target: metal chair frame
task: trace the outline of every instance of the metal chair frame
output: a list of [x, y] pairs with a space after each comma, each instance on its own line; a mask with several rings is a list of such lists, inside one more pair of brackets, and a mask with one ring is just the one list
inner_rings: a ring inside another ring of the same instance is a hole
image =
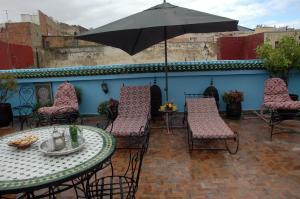
[[26, 86], [21, 86], [19, 90], [19, 106], [13, 107], [13, 111], [17, 111], [18, 112], [18, 116], [21, 126], [20, 125], [20, 130], [23, 130], [24, 125], [25, 121], [28, 127], [28, 119], [31, 115], [33, 112], [33, 102], [34, 90], [32, 87]]
[[114, 175], [102, 177], [97, 179], [93, 180], [95, 178], [90, 178], [87, 183], [86, 188], [87, 186], [87, 198], [114, 198], [117, 196], [116, 198], [126, 199], [130, 199], [135, 198], [135, 195], [138, 189], [138, 185], [140, 176], [143, 159], [145, 153], [147, 149], [147, 145], [146, 141], [144, 141], [141, 148], [136, 152], [132, 154], [132, 151], [130, 151], [128, 167], [123, 175], [116, 176]]
[[[273, 136], [273, 135], [283, 133], [281, 132], [274, 132], [274, 130], [275, 126], [286, 120], [300, 120], [300, 110], [272, 110], [274, 109], [270, 110], [271, 114], [270, 121], [269, 119], [270, 132], [270, 139], [272, 142]], [[280, 113], [280, 111], [286, 111], [286, 113]]]

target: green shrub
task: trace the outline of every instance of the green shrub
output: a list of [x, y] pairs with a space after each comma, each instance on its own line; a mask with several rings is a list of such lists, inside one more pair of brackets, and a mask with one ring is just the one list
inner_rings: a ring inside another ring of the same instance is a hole
[[4, 73], [2, 74], [0, 74], [0, 103], [5, 103], [12, 95], [15, 90], [16, 90], [17, 86], [17, 82], [14, 76], [10, 74]]

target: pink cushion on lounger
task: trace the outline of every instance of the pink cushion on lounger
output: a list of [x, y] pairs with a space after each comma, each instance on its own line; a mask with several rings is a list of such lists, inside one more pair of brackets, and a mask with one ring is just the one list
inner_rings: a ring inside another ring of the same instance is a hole
[[119, 104], [118, 115], [113, 124], [108, 126], [106, 130], [110, 132], [116, 136], [140, 136], [144, 135], [144, 129], [147, 123], [149, 118], [150, 108], [150, 86], [125, 86], [121, 88], [120, 99]]
[[193, 98], [187, 99], [188, 119], [188, 123], [192, 132], [193, 138], [214, 139], [232, 138], [235, 137], [234, 132], [230, 129], [220, 116], [217, 109], [216, 103], [214, 98]]

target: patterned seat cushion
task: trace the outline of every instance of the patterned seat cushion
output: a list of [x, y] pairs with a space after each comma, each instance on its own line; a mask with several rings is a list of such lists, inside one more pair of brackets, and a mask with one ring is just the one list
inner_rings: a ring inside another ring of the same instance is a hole
[[188, 98], [186, 99], [187, 109], [188, 113], [210, 113], [219, 114], [218, 111], [215, 100], [214, 98]]
[[109, 125], [106, 130], [110, 132], [116, 136], [144, 136], [144, 129], [148, 121], [150, 110], [150, 86], [125, 86], [121, 88], [118, 115], [114, 122], [113, 121], [113, 126]]
[[217, 139], [232, 138], [236, 136], [233, 132], [222, 119], [220, 116], [213, 116], [198, 114], [188, 115], [188, 121], [190, 128], [192, 132], [193, 138], [204, 139]]
[[[119, 115], [113, 123], [113, 129], [111, 125], [108, 126], [106, 130], [115, 136], [143, 136], [144, 132], [144, 128], [147, 123], [147, 117], [120, 117]], [[141, 129], [141, 133], [140, 131]]]
[[300, 102], [298, 101], [293, 101], [290, 97], [288, 91], [288, 89], [285, 83], [282, 79], [278, 78], [271, 78], [265, 81], [264, 96], [264, 106], [271, 109], [284, 109], [291, 110], [300, 109]]
[[38, 110], [39, 113], [44, 114], [50, 115], [53, 114], [57, 114], [68, 113], [76, 111], [72, 106], [65, 106], [61, 107], [57, 106], [54, 106], [50, 107], [43, 107]]
[[69, 83], [65, 82], [59, 86], [55, 97], [54, 103], [52, 107], [43, 107], [39, 109], [38, 108], [38, 113], [50, 115], [53, 114], [58, 114], [71, 112], [78, 111], [78, 103], [75, 89], [73, 85]]
[[291, 110], [295, 110], [299, 109], [300, 111], [300, 101], [294, 101], [290, 100], [292, 101], [280, 102], [268, 102], [264, 104], [267, 107], [271, 109], [276, 109]]
[[118, 111], [118, 115], [122, 117], [135, 117], [139, 116], [144, 117], [148, 115], [150, 111], [150, 99], [151, 101], [150, 92], [150, 86], [125, 86], [121, 88], [120, 98]]
[[234, 133], [227, 125], [219, 115], [215, 100], [214, 98], [191, 98], [186, 101], [187, 105], [188, 115], [188, 123], [192, 132], [193, 138], [204, 139], [218, 139], [231, 138], [236, 137]]

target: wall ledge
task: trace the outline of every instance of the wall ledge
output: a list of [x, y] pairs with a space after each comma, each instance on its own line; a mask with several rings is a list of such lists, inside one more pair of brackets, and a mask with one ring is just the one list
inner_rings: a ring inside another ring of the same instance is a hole
[[[86, 66], [78, 66], [58, 68], [51, 68], [29, 69], [0, 70], [0, 74], [3, 73], [10, 73], [14, 75], [19, 79], [42, 78], [57, 77], [80, 76], [110, 75], [115, 74], [121, 74], [144, 73], [149, 73], [164, 72], [165, 70], [164, 63], [146, 63], [144, 64], [135, 64], [113, 65]], [[205, 71], [217, 71], [240, 70], [263, 70], [264, 68], [262, 60], [216, 60], [214, 61], [211, 60], [207, 61], [183, 62], [172, 62], [168, 63], [169, 72], [182, 72]]]

